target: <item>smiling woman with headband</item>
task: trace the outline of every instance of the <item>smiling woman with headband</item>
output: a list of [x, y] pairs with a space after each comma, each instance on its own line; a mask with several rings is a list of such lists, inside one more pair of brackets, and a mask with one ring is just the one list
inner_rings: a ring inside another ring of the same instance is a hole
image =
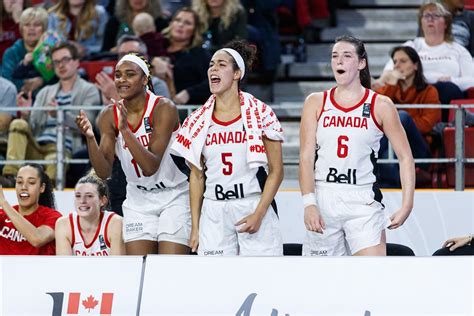
[[76, 121], [82, 133], [86, 136], [91, 163], [100, 178], [105, 179], [110, 176], [115, 154], [119, 158], [127, 180], [127, 190], [126, 199], [123, 204], [124, 224], [123, 238], [126, 246], [126, 253], [132, 255], [144, 255], [153, 253], [168, 254], [185, 254], [189, 252], [188, 243], [191, 222], [189, 207], [188, 187], [187, 183], [189, 171], [183, 160], [170, 154], [169, 147], [179, 127], [178, 112], [172, 101], [154, 94], [151, 85], [149, 65], [143, 57], [133, 54], [127, 54], [118, 62], [115, 72], [115, 84], [121, 100], [103, 110], [98, 119], [98, 125], [101, 135], [100, 146], [96, 142], [92, 125], [82, 110]]
[[171, 149], [187, 159], [191, 166], [190, 187], [190, 195], [192, 218], [191, 249], [201, 255], [282, 255], [282, 242], [274, 197], [283, 178], [282, 151], [281, 144], [283, 137], [281, 126], [272, 109], [251, 95], [239, 90], [240, 84], [255, 55], [255, 50], [242, 41], [234, 41], [215, 53], [209, 65], [208, 76], [210, 89], [213, 94], [206, 103], [187, 118]]

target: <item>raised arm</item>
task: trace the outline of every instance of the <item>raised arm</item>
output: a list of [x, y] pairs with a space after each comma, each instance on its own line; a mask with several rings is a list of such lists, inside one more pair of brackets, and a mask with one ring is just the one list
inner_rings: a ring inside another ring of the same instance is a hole
[[90, 161], [98, 176], [104, 180], [110, 177], [115, 153], [116, 131], [114, 126], [113, 111], [113, 106], [109, 105], [100, 113], [97, 122], [101, 134], [100, 145], [97, 142], [94, 134], [93, 127], [86, 114], [82, 109], [76, 119], [76, 123], [79, 129], [86, 137]]
[[26, 219], [9, 204], [4, 195], [3, 190], [0, 185], [0, 206], [4, 211], [15, 227], [26, 239], [34, 248], [39, 248], [45, 245], [54, 240], [54, 229], [46, 225], [42, 225], [38, 227], [35, 226]]
[[[140, 167], [144, 176], [151, 176], [159, 169], [163, 155], [170, 141], [173, 132], [179, 125], [178, 111], [173, 102], [165, 98], [161, 98], [153, 113], [153, 119], [152, 123], [153, 127], [153, 131], [151, 135], [150, 144], [148, 149], [142, 146], [131, 131], [127, 123], [118, 125], [122, 126], [120, 131], [134, 159]], [[121, 119], [127, 116], [126, 115], [125, 108], [122, 106]]]
[[325, 226], [324, 222], [317, 207], [314, 193], [315, 189], [314, 164], [315, 164], [317, 120], [323, 106], [324, 93], [315, 93], [308, 96], [305, 101], [301, 117], [300, 134], [300, 158], [299, 181], [301, 193], [303, 195], [304, 211], [304, 219], [306, 228], [311, 231], [322, 233]]
[[405, 131], [401, 124], [397, 110], [391, 100], [384, 96], [378, 95], [375, 105], [375, 115], [377, 120], [381, 125], [397, 156], [399, 161], [400, 171], [400, 176], [402, 188], [402, 205], [400, 209], [391, 216], [392, 224], [387, 228], [392, 229], [400, 227], [408, 217], [413, 207], [415, 184], [415, 167], [412, 154]]
[[190, 194], [190, 204], [192, 223], [192, 227], [190, 241], [190, 247], [193, 253], [197, 250], [199, 243], [199, 220], [200, 220], [203, 197], [205, 187], [205, 183], [204, 168], [199, 169], [195, 166], [191, 164], [191, 170], [189, 182]]
[[55, 231], [56, 255], [73, 255], [72, 248], [72, 235], [71, 228], [69, 220], [69, 216], [63, 216], [56, 222]]
[[122, 231], [122, 217], [118, 216], [119, 215], [114, 215], [110, 220], [107, 233], [109, 240], [111, 249], [110, 250], [110, 255], [126, 255], [125, 249], [125, 245], [123, 240]]

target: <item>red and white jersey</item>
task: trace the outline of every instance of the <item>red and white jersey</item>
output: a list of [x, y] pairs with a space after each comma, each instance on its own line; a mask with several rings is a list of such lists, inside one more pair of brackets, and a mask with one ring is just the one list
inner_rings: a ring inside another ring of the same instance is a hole
[[70, 213], [69, 218], [72, 235], [72, 247], [73, 255], [78, 256], [109, 256], [110, 252], [110, 243], [107, 235], [107, 231], [110, 220], [116, 213], [105, 211], [101, 211], [99, 223], [97, 230], [92, 241], [88, 245], [84, 240], [81, 230], [80, 221], [80, 217], [75, 213]]
[[246, 133], [241, 115], [230, 121], [226, 122], [221, 122], [213, 116], [207, 134], [206, 139], [202, 153], [204, 158], [206, 181], [204, 197], [213, 200], [224, 200], [242, 198], [261, 193], [263, 185], [260, 187], [259, 180], [263, 182], [267, 172], [262, 168], [249, 168], [247, 160], [247, 146]]
[[[156, 173], [148, 177], [144, 176], [142, 171], [138, 164], [133, 158], [123, 138], [122, 134], [118, 132], [115, 149], [116, 154], [120, 161], [127, 180], [127, 201], [128, 205], [144, 205], [146, 209], [153, 209], [159, 197], [155, 194], [165, 189], [173, 188], [187, 181], [188, 181], [189, 169], [186, 165], [183, 158], [172, 156], [169, 149], [176, 137], [178, 130], [173, 132], [168, 145], [163, 155], [160, 166]], [[161, 98], [148, 91], [144, 112], [139, 124], [135, 129], [130, 125], [130, 129], [142, 146], [148, 149], [153, 129], [153, 111]], [[117, 132], [118, 130], [118, 120], [119, 110], [115, 105], [114, 110], [114, 116]]]
[[338, 105], [334, 98], [335, 88], [330, 90], [325, 92], [322, 111], [318, 121], [316, 136], [317, 140], [315, 166], [315, 180], [329, 183], [339, 183], [355, 185], [368, 185], [376, 182], [376, 162], [383, 132], [374, 115], [374, 105], [377, 94], [367, 88], [364, 96], [359, 103], [349, 108], [344, 108]]

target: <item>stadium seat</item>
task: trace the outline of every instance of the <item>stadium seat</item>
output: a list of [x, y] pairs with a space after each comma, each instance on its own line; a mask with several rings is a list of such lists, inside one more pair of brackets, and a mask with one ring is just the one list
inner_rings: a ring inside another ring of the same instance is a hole
[[296, 243], [285, 243], [287, 244], [283, 244], [283, 252], [284, 256], [301, 256], [302, 254], [302, 244]]
[[[446, 127], [443, 131], [443, 137], [444, 141], [445, 153], [446, 157], [450, 158], [455, 157], [455, 127]], [[474, 127], [464, 127], [464, 142], [465, 158], [474, 158], [474, 146], [471, 145], [474, 143]], [[447, 164], [446, 171], [446, 185], [449, 187], [454, 187], [455, 183], [455, 168], [453, 163]], [[474, 164], [465, 164], [465, 186], [474, 186]]]
[[474, 10], [474, 0], [465, 0], [464, 3], [464, 9], [467, 10]]
[[84, 69], [85, 73], [86, 71], [87, 78], [91, 83], [95, 83], [96, 81], [96, 76], [99, 72], [103, 71], [107, 74], [108, 74], [110, 78], [114, 79], [114, 70], [117, 62], [115, 61], [84, 61], [80, 63], [80, 68]]
[[387, 243], [386, 245], [387, 251], [387, 256], [415, 256], [415, 255], [414, 251], [410, 248], [404, 245], [391, 243]]

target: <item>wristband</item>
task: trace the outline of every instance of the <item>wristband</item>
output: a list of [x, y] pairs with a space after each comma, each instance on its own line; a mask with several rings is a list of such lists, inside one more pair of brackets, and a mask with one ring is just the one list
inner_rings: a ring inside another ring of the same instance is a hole
[[302, 195], [304, 209], [305, 208], [309, 206], [313, 205], [317, 206], [315, 193], [310, 193]]

